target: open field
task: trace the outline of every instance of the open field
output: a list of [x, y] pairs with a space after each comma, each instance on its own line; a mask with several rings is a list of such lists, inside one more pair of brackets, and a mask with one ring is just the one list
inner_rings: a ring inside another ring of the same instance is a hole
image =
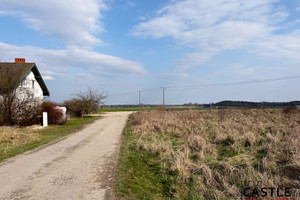
[[146, 111], [134, 113], [126, 129], [118, 169], [116, 185], [116, 191], [121, 199], [233, 199], [237, 199], [241, 197], [240, 191], [241, 181], [261, 180], [264, 187], [291, 187], [295, 189], [300, 189], [300, 111], [293, 109], [238, 109], [230, 110], [224, 109], [222, 110], [159, 111]]
[[105, 109], [101, 109], [97, 110], [97, 113], [112, 112], [130, 111], [138, 111], [155, 110], [203, 110], [203, 108], [197, 107], [191, 107], [173, 106], [175, 107], [170, 106], [166, 107], [166, 109], [161, 106], [156, 106], [158, 107], [144, 107], [138, 108], [140, 107], [130, 108], [117, 108]]
[[117, 108], [105, 109], [101, 109], [97, 110], [97, 114], [98, 112], [99, 114], [105, 112], [118, 112], [125, 111], [123, 112], [133, 111], [137, 111], [150, 110], [155, 108], [140, 108], [136, 107], [138, 108]]
[[85, 125], [94, 121], [98, 117], [85, 117], [82, 119], [78, 118], [74, 118], [70, 120], [64, 125], [51, 125], [45, 128], [38, 126], [34, 126], [22, 128], [8, 127], [0, 127], [0, 162], [8, 158], [22, 153], [48, 143], [59, 138], [74, 132], [81, 128]]

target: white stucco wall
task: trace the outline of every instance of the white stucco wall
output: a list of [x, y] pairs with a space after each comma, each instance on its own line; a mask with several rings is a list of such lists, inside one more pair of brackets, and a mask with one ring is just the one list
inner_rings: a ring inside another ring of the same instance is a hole
[[43, 92], [33, 73], [34, 72], [30, 72], [24, 80], [19, 86], [16, 91], [17, 97], [20, 99], [29, 98], [33, 98], [38, 99], [42, 101], [43, 99]]

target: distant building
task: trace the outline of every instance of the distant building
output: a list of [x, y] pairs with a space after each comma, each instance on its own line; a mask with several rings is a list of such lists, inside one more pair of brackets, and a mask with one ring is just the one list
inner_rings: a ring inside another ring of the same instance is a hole
[[[35, 63], [26, 63], [24, 58], [16, 58], [14, 63], [0, 63], [0, 73], [2, 73], [7, 72], [12, 73], [12, 79], [9, 84], [17, 84], [16, 94], [17, 98], [21, 99], [24, 98], [28, 98], [26, 97], [37, 99], [42, 101], [44, 98], [50, 96], [49, 90], [48, 89]], [[0, 95], [9, 85], [1, 83], [3, 84], [1, 85], [0, 86]], [[6, 75], [4, 74], [0, 74], [0, 77]]]

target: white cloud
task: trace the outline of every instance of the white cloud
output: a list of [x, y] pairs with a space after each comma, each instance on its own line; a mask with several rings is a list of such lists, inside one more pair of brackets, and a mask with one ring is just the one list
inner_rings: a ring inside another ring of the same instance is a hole
[[43, 78], [43, 80], [54, 80], [54, 77], [49, 75], [44, 75]]
[[62, 74], [68, 70], [76, 70], [77, 69], [93, 75], [98, 75], [103, 73], [122, 74], [145, 74], [146, 72], [141, 63], [135, 62], [136, 61], [126, 60], [118, 57], [107, 55], [101, 54], [96, 52], [85, 50], [75, 47], [71, 47], [67, 49], [63, 50], [57, 50], [45, 49], [37, 47], [31, 46], [16, 46], [3, 43], [0, 42], [0, 57], [1, 61], [13, 62], [15, 57], [22, 57], [26, 58], [26, 62], [35, 62], [42, 73], [50, 80], [56, 76]]
[[127, 4], [129, 5], [127, 6], [134, 7], [135, 7], [136, 4], [134, 2], [130, 1], [129, 0]]
[[283, 35], [272, 35], [272, 37], [265, 38], [252, 44], [252, 48], [253, 47], [250, 51], [258, 55], [266, 57], [271, 59], [278, 60], [276, 59], [286, 60], [287, 63], [292, 61], [300, 63], [299, 50], [300, 52], [300, 28], [299, 30]]
[[14, 16], [21, 19], [27, 26], [59, 40], [68, 46], [71, 45], [86, 47], [98, 45], [104, 43], [96, 37], [96, 34], [100, 33], [104, 30], [103, 26], [99, 20], [101, 19], [101, 11], [107, 9], [107, 7], [103, 0], [48, 0], [39, 1], [35, 0], [2, 0], [1, 3], [0, 13]]
[[[238, 63], [232, 63], [231, 65], [227, 67], [225, 66], [221, 69], [220, 70], [207, 75], [207, 78], [221, 79], [225, 80], [224, 79], [228, 82], [237, 81], [242, 81], [249, 80], [249, 77], [253, 78], [252, 79], [262, 79], [266, 78], [265, 75], [266, 74], [260, 74], [261, 72], [262, 71], [254, 67], [245, 66], [244, 64]], [[257, 76], [259, 75], [263, 76], [264, 77]], [[266, 67], [262, 67], [260, 69], [264, 68]], [[254, 78], [251, 77], [255, 77], [256, 78]]]
[[[133, 34], [138, 35], [143, 35], [157, 37], [171, 36], [180, 41], [183, 32], [184, 33], [192, 31], [200, 31], [215, 27], [216, 30], [218, 27], [223, 28], [225, 22], [243, 22], [261, 24], [273, 24], [276, 22], [282, 21], [287, 15], [284, 9], [274, 9], [271, 4], [278, 1], [276, 0], [265, 0], [243, 1], [243, 2], [235, 0], [235, 1], [218, 0], [212, 1], [186, 0], [182, 1], [174, 1], [157, 12], [157, 17], [145, 23], [141, 23], [133, 29]], [[236, 28], [239, 30], [244, 27], [238, 27]], [[202, 36], [198, 34], [197, 38]]]
[[193, 67], [206, 62], [210, 60], [213, 56], [219, 53], [219, 50], [208, 50], [206, 51], [187, 53], [180, 59], [178, 59], [177, 64], [178, 62], [177, 67], [175, 70], [175, 72], [181, 73], [186, 70]]
[[140, 53], [147, 55], [152, 55], [157, 53], [157, 52], [151, 49], [147, 50], [145, 50]]
[[147, 19], [147, 18], [143, 16], [139, 16], [138, 18], [137, 16], [137, 20], [143, 21]]
[[[177, 41], [182, 46], [192, 47], [195, 51], [187, 53], [177, 62], [178, 66], [175, 71], [185, 70], [192, 67], [197, 66], [206, 62], [216, 55], [228, 50], [235, 49], [242, 49], [257, 54], [262, 55], [269, 50], [274, 53], [279, 53], [281, 57], [287, 55], [296, 57], [295, 50], [300, 45], [300, 41], [295, 37], [289, 34], [283, 35], [278, 35], [274, 33], [281, 28], [280, 23], [285, 21], [289, 15], [288, 11], [283, 7], [278, 4], [279, 0], [255, 0], [247, 1], [233, 0], [231, 1], [225, 0], [203, 1], [195, 0], [183, 0], [179, 1], [171, 1], [168, 5], [157, 11], [156, 17], [148, 21], [140, 23], [132, 29], [132, 34], [136, 36], [140, 36], [157, 38], [170, 37]], [[267, 45], [265, 41], [271, 43], [275, 49], [270, 49]]]
[[296, 8], [296, 11], [300, 11], [300, 6]]

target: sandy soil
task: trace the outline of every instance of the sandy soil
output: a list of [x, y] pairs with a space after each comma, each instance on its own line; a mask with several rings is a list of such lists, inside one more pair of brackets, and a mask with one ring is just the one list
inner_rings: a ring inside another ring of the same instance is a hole
[[113, 188], [112, 190], [114, 174], [118, 158], [119, 150], [121, 143], [122, 131], [131, 112], [114, 112], [103, 114], [104, 118], [98, 120], [79, 131], [60, 140], [45, 146], [10, 159], [0, 165], [0, 199], [37, 199], [41, 200], [48, 199], [61, 199], [65, 200], [72, 199], [95, 199], [99, 200], [104, 199], [114, 199]]

